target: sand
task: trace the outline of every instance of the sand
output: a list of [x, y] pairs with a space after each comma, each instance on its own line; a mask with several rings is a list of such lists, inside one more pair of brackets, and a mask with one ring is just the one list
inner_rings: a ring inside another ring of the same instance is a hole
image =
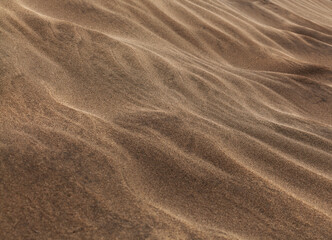
[[332, 1], [325, 0], [79, 0], [0, 0], [0, 239], [216, 239], [332, 239]]

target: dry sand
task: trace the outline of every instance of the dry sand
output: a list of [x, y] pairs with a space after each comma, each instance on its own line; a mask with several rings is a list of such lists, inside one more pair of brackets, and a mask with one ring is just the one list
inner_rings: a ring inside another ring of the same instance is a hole
[[332, 239], [332, 1], [325, 0], [73, 0], [0, 0], [0, 239], [267, 239]]

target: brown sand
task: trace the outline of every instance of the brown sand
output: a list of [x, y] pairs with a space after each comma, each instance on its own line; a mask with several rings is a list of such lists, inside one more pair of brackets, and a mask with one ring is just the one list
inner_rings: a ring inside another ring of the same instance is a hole
[[325, 0], [79, 0], [0, 0], [0, 239], [288, 239], [332, 239], [332, 1]]

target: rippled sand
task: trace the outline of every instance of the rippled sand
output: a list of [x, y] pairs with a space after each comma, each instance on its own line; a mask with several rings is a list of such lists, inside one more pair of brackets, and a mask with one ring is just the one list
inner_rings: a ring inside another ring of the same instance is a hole
[[244, 239], [332, 239], [332, 2], [327, 0], [55, 0], [0, 0], [0, 239]]

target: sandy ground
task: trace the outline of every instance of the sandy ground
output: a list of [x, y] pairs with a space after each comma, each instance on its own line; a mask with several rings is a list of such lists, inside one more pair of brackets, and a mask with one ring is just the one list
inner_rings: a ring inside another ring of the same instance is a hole
[[274, 239], [297, 240], [332, 239], [332, 1], [325, 0], [86, 0], [0, 0], [0, 239], [202, 239]]

